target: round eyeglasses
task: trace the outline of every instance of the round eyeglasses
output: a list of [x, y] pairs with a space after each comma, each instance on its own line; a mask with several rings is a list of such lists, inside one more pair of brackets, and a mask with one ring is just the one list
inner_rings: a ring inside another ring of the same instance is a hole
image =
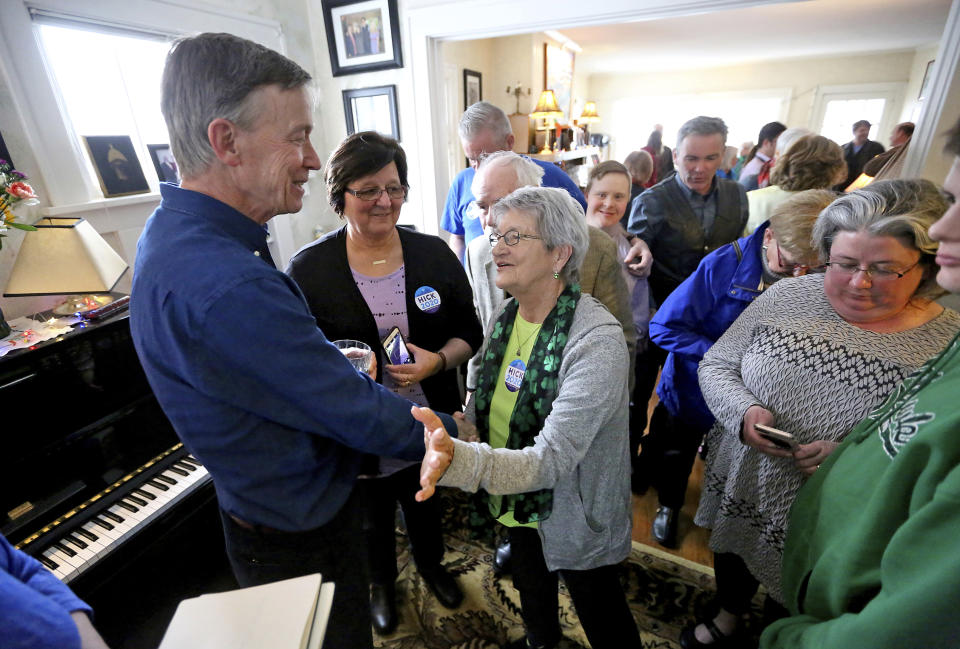
[[518, 244], [521, 239], [539, 240], [541, 237], [533, 235], [522, 234], [515, 230], [511, 230], [503, 234], [500, 234], [496, 232], [492, 232], [488, 237], [491, 247], [496, 247], [501, 238], [507, 246], [514, 246]]
[[396, 200], [405, 198], [407, 194], [407, 188], [400, 186], [390, 186], [385, 188], [376, 188], [357, 190], [346, 188], [345, 191], [364, 201], [377, 201], [385, 191], [390, 199]]

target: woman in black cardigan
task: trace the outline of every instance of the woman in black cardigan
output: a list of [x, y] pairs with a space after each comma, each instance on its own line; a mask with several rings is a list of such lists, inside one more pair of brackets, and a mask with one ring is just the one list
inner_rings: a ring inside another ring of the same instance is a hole
[[[304, 247], [293, 257], [287, 272], [300, 286], [319, 326], [329, 338], [362, 340], [377, 353], [377, 381], [415, 402], [443, 412], [459, 412], [461, 404], [455, 368], [474, 354], [482, 341], [482, 332], [474, 310], [470, 286], [458, 259], [441, 239], [395, 226], [408, 189], [406, 156], [396, 141], [368, 131], [347, 137], [333, 153], [326, 165], [327, 192], [331, 207], [347, 221], [345, 226]], [[397, 624], [394, 584], [397, 576], [394, 522], [396, 503], [401, 505], [414, 559], [423, 579], [445, 607], [457, 608], [463, 596], [454, 578], [442, 567], [443, 547], [438, 499], [417, 503], [413, 496], [419, 488], [419, 464], [369, 457], [362, 472], [370, 478], [360, 481], [371, 584], [371, 615], [374, 628], [381, 634], [390, 633]], [[389, 365], [383, 352], [382, 339], [396, 325], [401, 331], [415, 360], [412, 364]]]

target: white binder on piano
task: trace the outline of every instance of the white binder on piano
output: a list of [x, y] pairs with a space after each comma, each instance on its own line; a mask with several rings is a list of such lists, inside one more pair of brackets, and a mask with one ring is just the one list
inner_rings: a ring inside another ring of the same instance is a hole
[[333, 599], [334, 586], [332, 582], [323, 583], [319, 573], [278, 582], [183, 600], [179, 605], [158, 649], [320, 649]]

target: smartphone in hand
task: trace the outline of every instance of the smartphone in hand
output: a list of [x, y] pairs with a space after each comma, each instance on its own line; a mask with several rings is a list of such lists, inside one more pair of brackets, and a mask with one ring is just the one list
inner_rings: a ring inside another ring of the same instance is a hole
[[754, 427], [759, 435], [765, 439], [773, 443], [778, 447], [787, 450], [796, 451], [799, 445], [792, 434], [772, 427], [761, 424], [754, 424]]
[[400, 329], [394, 326], [382, 341], [388, 364], [397, 365], [414, 363], [415, 359], [408, 349]]

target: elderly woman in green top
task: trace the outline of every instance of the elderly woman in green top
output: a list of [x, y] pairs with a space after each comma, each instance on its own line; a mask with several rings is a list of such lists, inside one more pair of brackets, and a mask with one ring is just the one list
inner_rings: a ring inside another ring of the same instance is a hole
[[[490, 514], [508, 529], [513, 555], [514, 585], [519, 591], [526, 636], [510, 646], [555, 647], [562, 638], [558, 617], [558, 575], [565, 579], [586, 636], [594, 649], [640, 647], [639, 636], [617, 576], [616, 565], [628, 556], [631, 546], [630, 465], [628, 455], [628, 360], [621, 325], [597, 300], [579, 290], [577, 271], [587, 248], [588, 236], [582, 208], [562, 189], [522, 188], [502, 199], [491, 209], [494, 229], [490, 237], [497, 270], [496, 285], [511, 295], [486, 334], [477, 391], [465, 414], [476, 426], [477, 442], [451, 439], [428, 413], [417, 414], [437, 438], [428, 437], [431, 449], [447, 448], [433, 459], [450, 465], [438, 484], [488, 492]], [[428, 457], [427, 465], [436, 470], [438, 464]]]

